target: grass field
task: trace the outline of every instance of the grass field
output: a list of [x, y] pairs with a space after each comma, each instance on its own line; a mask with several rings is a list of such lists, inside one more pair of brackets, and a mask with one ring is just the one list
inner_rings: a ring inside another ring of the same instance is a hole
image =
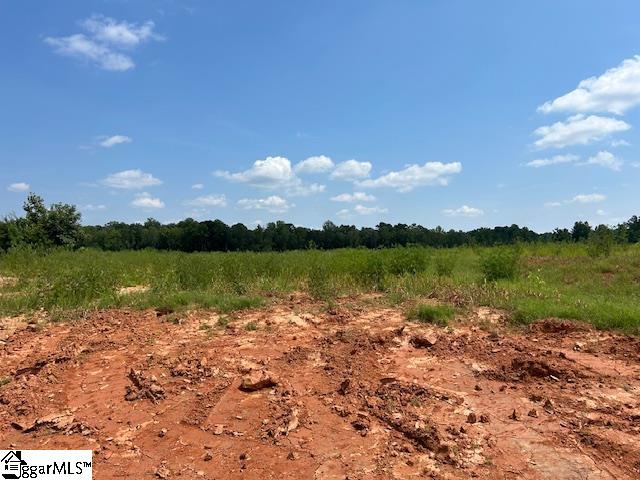
[[95, 250], [38, 252], [26, 249], [11, 251], [0, 256], [0, 315], [11, 315], [44, 309], [54, 316], [65, 312], [110, 307], [212, 308], [222, 312], [258, 306], [271, 297], [302, 290], [330, 304], [337, 296], [374, 292], [383, 293], [382, 301], [416, 306], [424, 298], [436, 299], [462, 312], [468, 308], [484, 305], [508, 310], [514, 322], [526, 323], [539, 318], [556, 317], [587, 321], [599, 328], [615, 329], [634, 334], [640, 333], [640, 245], [619, 246], [607, 257], [592, 258], [583, 244], [537, 244], [514, 247], [464, 248], [442, 250], [423, 248], [400, 248], [380, 250], [351, 249], [328, 251], [299, 251], [283, 253], [187, 253], [148, 251], [104, 252]]

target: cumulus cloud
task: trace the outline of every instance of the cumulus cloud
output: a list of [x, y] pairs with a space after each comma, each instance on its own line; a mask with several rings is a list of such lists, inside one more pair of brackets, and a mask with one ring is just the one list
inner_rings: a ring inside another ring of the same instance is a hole
[[337, 164], [330, 177], [333, 179], [338, 180], [352, 181], [367, 178], [369, 175], [373, 165], [369, 162], [361, 162], [352, 159]]
[[606, 151], [600, 151], [595, 155], [589, 158], [583, 165], [598, 165], [616, 171], [620, 171], [623, 162], [610, 152]]
[[137, 194], [135, 198], [131, 203], [131, 205], [138, 208], [149, 209], [161, 209], [165, 207], [164, 202], [158, 198], [152, 196], [146, 192], [142, 192], [144, 193]]
[[223, 194], [212, 194], [208, 195], [200, 196], [194, 199], [187, 201], [186, 204], [191, 206], [200, 207], [225, 207], [227, 204], [226, 196]]
[[454, 209], [447, 209], [443, 210], [443, 213], [448, 216], [456, 216], [472, 218], [484, 215], [484, 211], [480, 209], [466, 205], [462, 205], [461, 207]]
[[105, 205], [101, 204], [96, 205], [92, 204], [88, 204], [86, 205], [80, 206], [80, 210], [83, 211], [101, 211], [106, 210], [107, 207]]
[[81, 24], [85, 30], [92, 34], [94, 39], [105, 43], [119, 46], [123, 48], [132, 48], [143, 42], [150, 40], [164, 40], [164, 38], [154, 32], [155, 25], [154, 22], [149, 20], [140, 24], [132, 23], [124, 21], [118, 21], [112, 18], [101, 15], [93, 15], [93, 16], [81, 22]]
[[28, 183], [22, 182], [11, 183], [7, 188], [7, 190], [11, 192], [23, 192], [29, 190], [30, 186]]
[[402, 193], [408, 192], [417, 187], [435, 185], [447, 186], [451, 175], [458, 173], [462, 170], [462, 165], [458, 162], [447, 163], [437, 162], [427, 162], [423, 165], [410, 165], [399, 171], [393, 171], [386, 174], [375, 179], [370, 179], [358, 182], [358, 186], [371, 188], [384, 187], [392, 188]]
[[383, 214], [388, 212], [388, 209], [379, 207], [377, 206], [369, 207], [358, 204], [353, 209], [356, 214], [361, 215]]
[[293, 205], [288, 203], [287, 200], [279, 196], [274, 195], [265, 198], [253, 199], [247, 198], [239, 200], [236, 205], [246, 210], [265, 210], [274, 213], [283, 213], [290, 209]]
[[539, 168], [552, 165], [571, 163], [578, 161], [580, 157], [577, 155], [570, 154], [568, 155], [557, 155], [550, 158], [536, 159], [527, 163], [526, 162], [526, 166], [535, 168]]
[[584, 204], [591, 203], [597, 203], [606, 200], [606, 196], [602, 194], [594, 193], [590, 194], [580, 194], [576, 195], [572, 198], [561, 202], [556, 201], [546, 202], [543, 206], [550, 208], [558, 207], [569, 204], [578, 203]]
[[573, 197], [568, 203], [594, 203], [601, 202], [606, 200], [606, 196], [602, 194], [594, 193], [590, 194], [579, 194]]
[[344, 202], [348, 203], [357, 202], [371, 202], [377, 199], [372, 195], [368, 194], [364, 192], [354, 192], [353, 194], [347, 193], [340, 194], [331, 198], [332, 201], [337, 202]]
[[294, 168], [295, 172], [301, 174], [308, 174], [325, 173], [331, 171], [334, 167], [334, 163], [329, 157], [322, 155], [318, 156], [313, 156], [306, 159], [296, 164]]
[[226, 171], [217, 171], [213, 173], [217, 176], [235, 182], [247, 183], [253, 186], [274, 189], [282, 189], [287, 195], [294, 196], [305, 196], [320, 193], [325, 190], [325, 186], [316, 183], [312, 184], [306, 184], [297, 176], [288, 159], [280, 156], [274, 157], [270, 156], [263, 160], [256, 160], [250, 169], [234, 173]]
[[162, 184], [162, 181], [152, 175], [152, 174], [144, 172], [139, 169], [132, 169], [110, 174], [100, 182], [102, 185], [113, 188], [122, 189], [139, 189], [151, 186]]
[[109, 71], [128, 71], [136, 66], [128, 51], [143, 42], [150, 40], [159, 40], [163, 38], [153, 32], [154, 24], [150, 20], [139, 25], [102, 16], [93, 16], [79, 23], [88, 34], [78, 33], [61, 37], [48, 37], [44, 39], [45, 43], [52, 47], [56, 54], [86, 60], [100, 68]]
[[624, 60], [619, 66], [610, 69], [598, 77], [591, 77], [581, 81], [577, 88], [566, 94], [551, 101], [546, 102], [537, 109], [541, 112], [545, 113], [560, 112], [575, 112], [579, 113], [596, 112], [606, 112], [621, 115], [631, 108], [640, 104], [640, 56], [637, 55], [629, 59]]
[[117, 145], [125, 143], [132, 143], [132, 138], [124, 135], [114, 135], [112, 136], [106, 137], [100, 141], [100, 145], [106, 148], [110, 148]]
[[582, 113], [568, 118], [566, 121], [560, 121], [551, 125], [539, 127], [533, 132], [535, 136], [540, 137], [533, 144], [540, 149], [551, 148], [561, 148], [573, 145], [586, 145], [602, 139], [615, 133], [628, 130], [632, 127], [625, 122], [617, 119], [592, 115], [585, 117]]

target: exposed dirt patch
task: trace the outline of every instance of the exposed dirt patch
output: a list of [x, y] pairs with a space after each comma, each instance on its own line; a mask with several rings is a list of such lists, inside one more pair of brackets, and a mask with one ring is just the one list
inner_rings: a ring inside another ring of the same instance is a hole
[[536, 324], [523, 334], [506, 329], [503, 313], [482, 309], [465, 323], [447, 329], [405, 322], [401, 310], [370, 307], [350, 297], [326, 313], [306, 296], [294, 295], [282, 305], [230, 315], [228, 326], [218, 326], [218, 316], [210, 312], [192, 312], [175, 325], [156, 312], [103, 311], [82, 321], [11, 330], [0, 350], [0, 442], [20, 448], [92, 448], [95, 478], [390, 479], [421, 478], [633, 479], [640, 476], [640, 343], [634, 338], [599, 332], [578, 324], [551, 320]]

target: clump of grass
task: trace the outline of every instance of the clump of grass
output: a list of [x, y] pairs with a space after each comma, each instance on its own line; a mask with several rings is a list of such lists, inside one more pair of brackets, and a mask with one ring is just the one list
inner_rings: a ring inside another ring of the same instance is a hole
[[450, 319], [455, 313], [454, 308], [446, 305], [434, 305], [420, 304], [410, 309], [407, 313], [407, 319], [411, 321], [416, 321], [422, 323], [428, 323], [443, 326], [447, 326]]
[[216, 325], [220, 328], [226, 328], [229, 324], [231, 321], [230, 317], [226, 315], [222, 315], [217, 321]]
[[312, 297], [318, 300], [330, 300], [333, 296], [332, 286], [330, 282], [328, 269], [325, 264], [318, 264], [309, 272], [308, 285], [308, 291]]
[[480, 260], [480, 266], [483, 276], [486, 281], [492, 282], [503, 279], [512, 280], [516, 278], [519, 272], [520, 249], [514, 248], [495, 247], [481, 253]]
[[441, 254], [436, 257], [435, 262], [435, 269], [437, 277], [451, 277], [455, 266], [455, 258], [453, 255], [445, 254]]
[[258, 330], [258, 324], [254, 321], [250, 321], [245, 325], [245, 329], [248, 331], [254, 331]]

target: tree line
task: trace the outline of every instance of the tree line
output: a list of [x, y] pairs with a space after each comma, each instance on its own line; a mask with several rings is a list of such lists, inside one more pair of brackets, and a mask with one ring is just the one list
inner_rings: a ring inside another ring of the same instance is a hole
[[136, 223], [110, 222], [104, 225], [81, 226], [81, 215], [75, 206], [57, 203], [47, 207], [41, 197], [31, 193], [24, 204], [24, 217], [10, 216], [0, 221], [0, 250], [27, 245], [46, 248], [59, 246], [71, 248], [91, 247], [109, 251], [134, 250], [149, 248], [190, 252], [227, 251], [283, 251], [316, 248], [320, 249], [353, 248], [359, 247], [374, 248], [415, 245], [443, 248], [467, 245], [491, 246], [528, 242], [580, 242], [597, 237], [602, 241], [624, 243], [636, 243], [640, 241], [640, 218], [634, 216], [614, 227], [599, 225], [594, 228], [586, 221], [577, 221], [571, 229], [564, 228], [544, 233], [536, 233], [528, 228], [516, 225], [474, 229], [469, 231], [445, 230], [441, 227], [429, 228], [419, 225], [379, 223], [375, 228], [337, 225], [327, 220], [320, 229], [301, 227], [282, 221], [273, 222], [251, 229], [240, 223], [228, 225], [219, 220], [197, 221], [191, 218], [175, 223], [163, 224], [151, 218], [142, 224]]

